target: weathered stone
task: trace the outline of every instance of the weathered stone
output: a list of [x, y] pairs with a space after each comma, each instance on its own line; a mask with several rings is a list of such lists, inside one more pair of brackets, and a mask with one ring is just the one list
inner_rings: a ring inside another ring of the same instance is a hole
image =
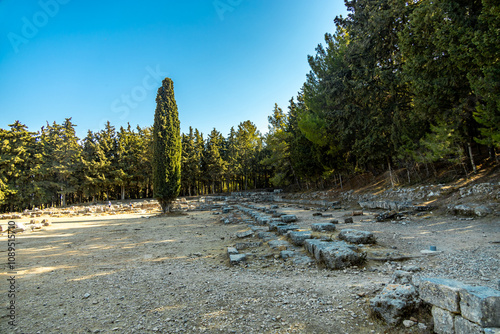
[[418, 294], [414, 286], [410, 285], [388, 284], [379, 295], [370, 300], [370, 307], [375, 314], [381, 317], [390, 325], [396, 325], [401, 322], [402, 318], [415, 310], [419, 304]]
[[345, 224], [350, 224], [354, 223], [354, 222], [352, 217], [347, 217], [349, 218], [345, 218], [344, 221]]
[[297, 221], [297, 219], [296, 215], [282, 215], [281, 218], [284, 223], [288, 223]]
[[277, 231], [278, 227], [281, 226], [287, 226], [289, 225], [285, 223], [280, 221], [273, 221], [275, 222], [271, 222], [267, 225], [269, 226], [269, 231]]
[[362, 201], [364, 202], [359, 202], [359, 205], [364, 209], [375, 209], [396, 210], [401, 210], [409, 208], [413, 205], [410, 201]]
[[459, 215], [470, 216], [471, 216], [475, 215], [474, 208], [468, 205], [463, 205], [457, 205], [453, 207], [452, 208], [452, 212]]
[[311, 226], [312, 231], [322, 232], [326, 232], [326, 231], [330, 232], [331, 231], [335, 231], [336, 227], [335, 224], [331, 223], [312, 223]]
[[494, 210], [486, 206], [482, 205], [475, 208], [474, 209], [474, 214], [479, 217], [483, 217], [488, 215], [494, 212], [492, 211]]
[[440, 308], [436, 306], [432, 306], [432, 313], [434, 324], [434, 329], [435, 333], [440, 334], [449, 334], [454, 333], [454, 321], [455, 315], [448, 311]]
[[406, 328], [409, 328], [415, 325], [415, 322], [411, 320], [405, 320], [404, 319], [403, 324]]
[[237, 249], [234, 247], [228, 247], [227, 250], [227, 252], [229, 256], [232, 255], [237, 254], [239, 253]]
[[500, 334], [500, 328], [484, 328], [484, 333], [487, 334]]
[[460, 309], [463, 317], [484, 327], [500, 327], [500, 291], [487, 287], [475, 287], [467, 286], [460, 290]]
[[300, 227], [296, 225], [286, 225], [284, 226], [277, 226], [277, 234], [280, 235], [284, 235], [288, 233], [289, 231], [293, 231], [299, 229]]
[[238, 251], [250, 248], [254, 248], [259, 247], [263, 245], [263, 242], [247, 242], [245, 243], [236, 243], [235, 247]]
[[401, 285], [409, 284], [413, 284], [412, 275], [412, 273], [410, 272], [400, 270], [396, 270], [393, 275], [391, 279], [391, 284], [403, 284]]
[[281, 258], [285, 259], [292, 258], [296, 256], [296, 252], [292, 251], [284, 250], [280, 252], [280, 254]]
[[330, 242], [319, 247], [319, 254], [320, 260], [324, 262], [328, 269], [341, 269], [355, 265], [363, 264], [366, 260], [366, 253], [357, 253], [344, 242]]
[[419, 289], [420, 297], [426, 302], [454, 313], [460, 313], [459, 296], [459, 292], [465, 285], [455, 280], [434, 278], [425, 278], [420, 282]]
[[422, 270], [422, 268], [418, 266], [414, 265], [405, 265], [407, 266], [403, 266], [402, 269], [403, 271], [412, 272], [418, 272]]
[[290, 239], [292, 243], [293, 244], [297, 246], [301, 246], [303, 245], [305, 240], [311, 238], [312, 234], [311, 232], [307, 231], [289, 231], [288, 230], [287, 235]]
[[454, 326], [455, 334], [483, 334], [484, 332], [482, 327], [474, 323], [467, 320], [460, 316], [456, 316], [454, 319]]
[[319, 249], [326, 246], [328, 242], [317, 239], [306, 239], [304, 242], [304, 246], [307, 251], [319, 261], [321, 259], [320, 257], [320, 253]]
[[230, 255], [229, 256], [231, 265], [235, 265], [247, 260], [247, 255], [245, 254], [232, 254]]
[[236, 232], [236, 237], [239, 238], [245, 238], [253, 236], [253, 233], [255, 233], [251, 230], [246, 231], [237, 233]]
[[397, 216], [398, 215], [396, 211], [392, 210], [393, 211], [387, 211], [380, 214], [375, 217], [375, 218], [377, 222], [382, 222], [391, 219], [395, 219]]
[[344, 240], [351, 243], [358, 244], [375, 244], [376, 242], [375, 238], [372, 232], [366, 231], [360, 231], [352, 229], [345, 229], [340, 232], [339, 236], [339, 239]]
[[270, 240], [277, 239], [277, 237], [274, 233], [270, 232], [266, 232], [262, 231], [264, 232], [258, 232], [257, 236], [259, 237], [257, 238], [263, 239], [264, 242], [266, 242]]
[[269, 247], [273, 249], [281, 250], [285, 250], [290, 247], [291, 247], [291, 244], [288, 242], [284, 240], [272, 240], [268, 242]]

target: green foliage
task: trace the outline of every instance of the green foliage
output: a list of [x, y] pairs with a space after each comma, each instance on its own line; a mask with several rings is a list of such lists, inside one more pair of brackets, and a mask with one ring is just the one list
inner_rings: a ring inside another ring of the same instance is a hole
[[181, 146], [180, 125], [178, 114], [177, 105], [175, 100], [173, 82], [170, 78], [163, 79], [162, 86], [158, 90], [156, 101], [157, 105], [155, 113], [153, 132], [153, 178], [154, 196], [160, 203], [164, 212], [170, 210], [170, 203], [179, 195], [181, 183], [181, 154], [182, 150]]

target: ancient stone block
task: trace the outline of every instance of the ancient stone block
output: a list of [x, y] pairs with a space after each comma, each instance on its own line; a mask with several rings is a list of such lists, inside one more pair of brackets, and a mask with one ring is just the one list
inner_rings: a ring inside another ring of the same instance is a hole
[[231, 265], [235, 265], [240, 263], [244, 261], [246, 261], [247, 257], [246, 254], [232, 254], [228, 256], [230, 257], [230, 263]]
[[236, 233], [236, 237], [239, 238], [245, 238], [253, 236], [253, 232], [254, 231], [250, 230], [248, 231], [247, 231]]
[[386, 286], [380, 294], [370, 300], [370, 307], [375, 314], [383, 318], [388, 324], [393, 325], [400, 323], [403, 319], [403, 317], [412, 312], [419, 304], [418, 294], [414, 286], [410, 285], [405, 285], [391, 284]]
[[277, 234], [279, 235], [283, 235], [287, 234], [287, 232], [296, 230], [300, 228], [299, 226], [295, 225], [286, 225], [284, 226], [277, 226]]
[[232, 255], [237, 254], [239, 253], [237, 249], [234, 247], [228, 247], [227, 250], [228, 255]]
[[435, 333], [440, 334], [450, 334], [454, 333], [454, 321], [455, 315], [448, 311], [440, 308], [436, 306], [432, 306], [432, 314], [434, 322], [434, 329]]
[[366, 259], [366, 253], [357, 253], [352, 249], [344, 242], [329, 242], [319, 247], [319, 256], [321, 261], [330, 269], [341, 269], [355, 265], [358, 265], [364, 263]]
[[281, 218], [284, 223], [288, 223], [297, 221], [297, 217], [294, 215], [282, 215]]
[[322, 232], [326, 232], [335, 231], [336, 227], [335, 224], [331, 223], [313, 223], [311, 226], [312, 231]]
[[426, 302], [454, 313], [460, 313], [459, 296], [459, 290], [466, 285], [454, 280], [434, 278], [425, 278], [420, 283], [419, 289], [420, 297]]
[[463, 317], [484, 327], [500, 327], [500, 291], [487, 287], [473, 287], [467, 286], [460, 290], [460, 308]]
[[455, 334], [483, 334], [484, 332], [482, 327], [477, 324], [474, 323], [467, 320], [460, 316], [456, 316], [454, 320], [454, 326]]
[[288, 231], [288, 233], [287, 234], [293, 244], [297, 246], [301, 246], [303, 245], [305, 240], [311, 238], [312, 233], [308, 231]]
[[281, 250], [285, 250], [290, 247], [291, 247], [291, 244], [284, 240], [272, 240], [268, 242], [269, 247], [273, 249]]
[[344, 240], [351, 243], [360, 244], [375, 244], [376, 242], [375, 238], [372, 232], [366, 231], [360, 231], [352, 229], [345, 229], [341, 231], [339, 235], [339, 239]]

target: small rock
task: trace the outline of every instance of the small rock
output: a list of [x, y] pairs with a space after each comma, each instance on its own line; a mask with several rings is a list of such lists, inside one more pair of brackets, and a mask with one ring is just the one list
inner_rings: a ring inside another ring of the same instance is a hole
[[415, 325], [415, 322], [411, 320], [405, 320], [404, 319], [403, 324], [406, 328], [409, 328]]
[[87, 299], [92, 295], [90, 293], [86, 293], [84, 294], [82, 299]]

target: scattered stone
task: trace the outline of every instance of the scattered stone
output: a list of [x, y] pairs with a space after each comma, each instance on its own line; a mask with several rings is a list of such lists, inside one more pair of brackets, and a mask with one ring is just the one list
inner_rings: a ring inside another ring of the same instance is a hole
[[87, 299], [92, 295], [89, 293], [85, 293], [82, 298], [83, 299]]
[[400, 270], [396, 270], [394, 273], [390, 282], [390, 284], [403, 284], [401, 285], [409, 284], [413, 284], [412, 273], [410, 272]]
[[493, 210], [486, 206], [482, 205], [477, 207], [474, 209], [474, 214], [479, 217], [484, 217], [488, 215], [493, 213]]
[[319, 212], [315, 212], [314, 214], [313, 212], [313, 216], [317, 217], [318, 216], [322, 216], [323, 214]]
[[404, 319], [403, 324], [406, 328], [409, 328], [415, 325], [415, 322], [411, 320], [405, 320]]
[[363, 211], [353, 211], [352, 214], [352, 216], [363, 216]]
[[282, 259], [286, 259], [295, 257], [297, 253], [294, 251], [292, 251], [284, 250], [280, 252], [280, 255]]
[[379, 295], [370, 300], [370, 306], [375, 315], [377, 315], [384, 319], [389, 325], [395, 325], [399, 324], [404, 316], [410, 314], [419, 306], [420, 302], [417, 291], [414, 286], [410, 285], [388, 284]]
[[288, 231], [287, 235], [295, 246], [303, 246], [306, 239], [310, 239], [312, 235], [312, 233], [308, 231]]
[[311, 226], [312, 231], [323, 232], [328, 232], [335, 231], [336, 229], [336, 225], [332, 223], [312, 223]]
[[250, 248], [254, 248], [259, 247], [263, 245], [263, 242], [247, 242], [245, 243], [236, 243], [235, 247], [238, 251]]
[[278, 227], [283, 226], [287, 226], [289, 225], [285, 223], [280, 221], [276, 221], [269, 223], [269, 231], [277, 231]]
[[297, 221], [297, 219], [296, 215], [283, 215], [282, 214], [281, 219], [284, 223], [289, 223]]
[[404, 271], [411, 272], [416, 273], [414, 272], [419, 272], [423, 269], [421, 267], [414, 265], [405, 265], [407, 266], [403, 266], [402, 269]]
[[323, 246], [319, 248], [321, 262], [322, 260], [329, 269], [341, 269], [352, 266], [357, 265], [363, 264], [366, 260], [366, 253], [360, 252], [361, 253], [356, 252], [344, 242], [330, 242]]
[[292, 246], [291, 245], [289, 242], [288, 242], [284, 240], [272, 240], [268, 242], [269, 247], [273, 249], [281, 250], [285, 250]]
[[300, 227], [296, 225], [286, 225], [284, 226], [278, 226], [277, 229], [277, 234], [280, 235], [284, 235], [288, 233], [290, 231], [298, 230]]
[[233, 254], [229, 255], [231, 265], [235, 265], [239, 264], [247, 259], [247, 255], [245, 254]]
[[263, 239], [264, 242], [271, 241], [269, 240], [277, 239], [277, 237], [274, 233], [270, 232], [258, 232], [257, 234], [258, 238]]
[[339, 239], [344, 240], [351, 243], [358, 244], [375, 244], [376, 242], [375, 238], [372, 232], [366, 231], [360, 231], [352, 229], [345, 229], [340, 232], [339, 236]]
[[248, 230], [248, 231], [236, 233], [236, 237], [239, 238], [245, 238], [253, 236], [253, 232], [254, 233], [252, 230]]
[[349, 218], [345, 218], [344, 221], [345, 224], [353, 224], [354, 222], [352, 217], [347, 217]]
[[234, 247], [228, 247], [227, 249], [227, 253], [229, 256], [232, 255], [237, 254], [239, 253], [237, 249]]
[[397, 218], [398, 214], [396, 211], [392, 210], [393, 211], [387, 211], [380, 214], [375, 217], [376, 221], [379, 222], [384, 222], [384, 221]]

